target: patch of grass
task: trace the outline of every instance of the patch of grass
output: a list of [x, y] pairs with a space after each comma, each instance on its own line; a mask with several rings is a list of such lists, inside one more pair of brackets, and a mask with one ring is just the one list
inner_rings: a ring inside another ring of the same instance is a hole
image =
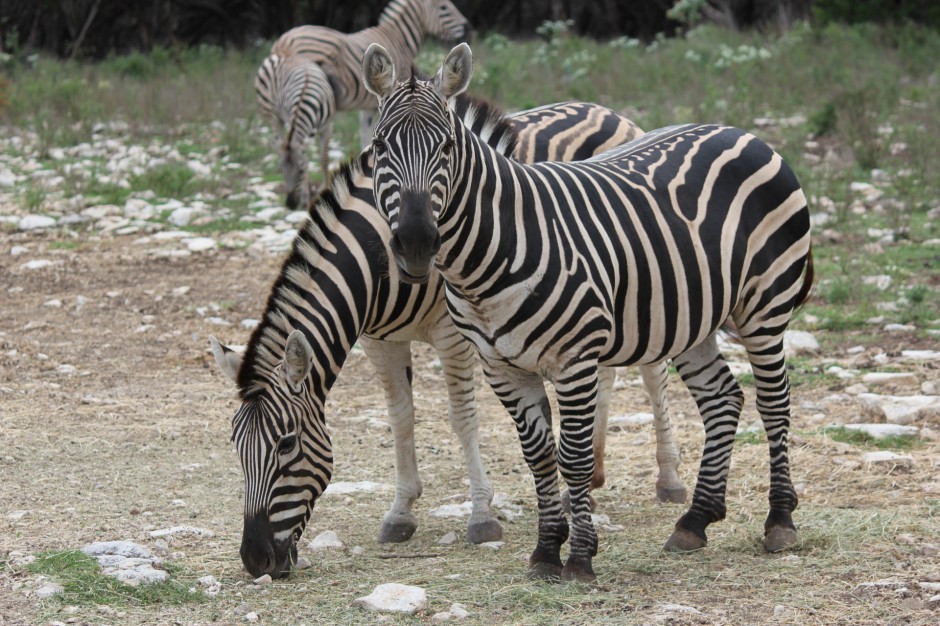
[[21, 197], [24, 208], [31, 212], [35, 212], [42, 208], [47, 196], [46, 190], [38, 186], [31, 186], [26, 188]]
[[76, 249], [80, 247], [82, 242], [75, 240], [62, 240], [58, 241], [52, 241], [47, 244], [48, 249], [55, 250], [72, 250]]
[[917, 437], [912, 435], [908, 436], [890, 436], [878, 438], [872, 436], [864, 432], [839, 426], [824, 429], [824, 433], [830, 437], [833, 441], [866, 447], [872, 447], [880, 449], [894, 449], [909, 450], [915, 447], [917, 441]]
[[144, 605], [177, 605], [201, 602], [204, 598], [203, 594], [191, 593], [187, 587], [173, 581], [133, 587], [120, 582], [112, 577], [103, 575], [96, 559], [77, 550], [41, 552], [28, 568], [32, 573], [44, 575], [64, 586], [64, 591], [56, 597], [64, 604], [84, 606], [105, 605], [111, 606]]
[[184, 164], [178, 163], [166, 163], [143, 173], [130, 179], [131, 191], [141, 191], [152, 190], [157, 196], [167, 198], [179, 198], [184, 196], [193, 189], [191, 183], [195, 176], [194, 171]]
[[736, 433], [735, 438], [735, 443], [742, 445], [766, 445], [766, 438], [764, 435], [763, 431], [745, 431]]

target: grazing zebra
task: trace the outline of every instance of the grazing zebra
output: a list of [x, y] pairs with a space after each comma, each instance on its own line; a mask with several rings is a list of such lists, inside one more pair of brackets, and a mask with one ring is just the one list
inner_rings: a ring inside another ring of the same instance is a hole
[[289, 208], [308, 207], [310, 188], [307, 170], [306, 141], [313, 136], [318, 136], [320, 166], [324, 181], [328, 181], [329, 165], [328, 151], [332, 130], [332, 119], [336, 106], [333, 90], [327, 76], [319, 66], [300, 57], [272, 54], [263, 61], [256, 76], [255, 89], [260, 109], [276, 129], [280, 171], [284, 177], [287, 189], [286, 203]]
[[470, 24], [450, 0], [392, 0], [378, 17], [378, 25], [350, 34], [343, 33], [323, 26], [306, 25], [293, 28], [285, 33], [273, 44], [271, 53], [282, 56], [298, 55], [321, 66], [329, 77], [334, 90], [337, 110], [360, 110], [360, 138], [362, 147], [370, 145], [372, 118], [376, 109], [374, 97], [361, 86], [360, 73], [362, 55], [370, 43], [377, 42], [386, 47], [400, 66], [411, 66], [423, 42], [425, 34], [449, 43], [468, 40], [471, 30]]
[[[757, 401], [770, 446], [770, 511], [765, 524], [764, 546], [772, 552], [793, 544], [798, 536], [791, 517], [798, 500], [789, 476], [787, 445], [790, 400], [782, 337], [796, 307], [807, 299], [812, 283], [809, 218], [805, 197], [792, 171], [769, 146], [742, 130], [709, 125], [688, 125], [663, 128], [585, 162], [523, 165], [499, 155], [466, 129], [447, 108], [447, 100], [467, 88], [472, 70], [471, 49], [463, 43], [452, 50], [434, 79], [396, 82], [394, 60], [378, 45], [370, 46], [363, 60], [363, 83], [379, 97], [380, 114], [373, 143], [375, 199], [391, 222], [390, 246], [401, 276], [417, 284], [443, 273], [447, 305], [458, 329], [477, 346], [489, 383], [515, 421], [523, 452], [535, 479], [539, 510], [538, 543], [530, 558], [530, 576], [591, 581], [598, 540], [590, 516], [587, 495], [594, 468], [591, 445], [598, 386], [598, 367], [655, 363], [671, 357], [695, 399], [705, 422], [705, 448], [691, 508], [679, 520], [665, 547], [676, 551], [705, 546], [707, 524], [724, 518], [726, 478], [743, 395], [717, 347], [715, 331], [731, 316], [754, 371]], [[570, 555], [563, 567], [559, 550], [570, 534], [559, 499], [558, 471], [567, 483], [571, 501]], [[560, 413], [557, 452], [542, 377], [554, 382]]]
[[[477, 542], [499, 538], [502, 529], [489, 512], [492, 491], [479, 458], [473, 367], [475, 359], [472, 346], [454, 328], [443, 301], [441, 280], [434, 278], [426, 285], [403, 285], [396, 265], [388, 263], [388, 223], [374, 207], [369, 150], [337, 171], [331, 186], [311, 204], [309, 220], [301, 229], [273, 287], [261, 324], [253, 333], [244, 357], [209, 338], [219, 368], [237, 382], [242, 403], [233, 419], [233, 440], [240, 456], [245, 480], [244, 528], [241, 555], [246, 569], [254, 575], [285, 575], [296, 557], [295, 542], [301, 535], [314, 504], [330, 480], [332, 469], [332, 446], [324, 425], [325, 397], [357, 337], [373, 363], [385, 389], [396, 448], [396, 496], [379, 532], [379, 541], [403, 541], [412, 535], [417, 523], [410, 509], [421, 492], [414, 446], [410, 340], [428, 341], [438, 350], [448, 389], [450, 421], [461, 441], [470, 474], [473, 509], [466, 539]], [[511, 121], [529, 145], [542, 145], [546, 132], [538, 123], [551, 114], [552, 132], [567, 132], [574, 143], [603, 145], [620, 135], [623, 140], [636, 136], [637, 128], [611, 111], [593, 105], [566, 103], [534, 113], [520, 113]], [[656, 492], [661, 499], [684, 500], [684, 489], [676, 472], [678, 460], [664, 407], [665, 365], [642, 368], [657, 418], [657, 458], [661, 469]], [[511, 130], [485, 105], [463, 97], [455, 100], [455, 108], [471, 129], [509, 154], [514, 144]], [[613, 369], [604, 371], [608, 395], [613, 382]], [[606, 408], [599, 407], [600, 418], [606, 423]], [[598, 444], [603, 455], [603, 437]]]

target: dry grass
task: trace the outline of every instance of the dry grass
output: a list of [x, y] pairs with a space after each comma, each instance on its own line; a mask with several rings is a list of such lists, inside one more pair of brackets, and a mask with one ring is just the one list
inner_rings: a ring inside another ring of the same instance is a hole
[[[241, 474], [228, 437], [235, 404], [231, 387], [211, 362], [206, 336], [211, 332], [232, 343], [244, 342], [244, 330], [209, 326], [193, 310], [213, 302], [233, 302], [223, 313], [233, 323], [256, 316], [279, 259], [221, 250], [194, 260], [156, 260], [120, 239], [83, 246], [81, 250], [39, 250], [62, 265], [45, 274], [19, 270], [8, 256], [0, 257], [4, 294], [12, 286], [25, 288], [4, 299], [0, 313], [0, 500], [0, 624], [34, 624], [74, 617], [83, 622], [114, 624], [243, 624], [246, 611], [255, 611], [263, 624], [375, 624], [376, 616], [350, 605], [381, 582], [400, 582], [425, 587], [431, 603], [426, 615], [390, 618], [396, 624], [425, 623], [456, 601], [468, 607], [470, 624], [937, 624], [940, 614], [916, 583], [940, 577], [940, 567], [928, 544], [940, 537], [940, 498], [935, 490], [940, 443], [920, 441], [910, 452], [916, 463], [910, 472], [854, 465], [865, 448], [831, 440], [822, 430], [823, 425], [855, 420], [858, 408], [850, 401], [803, 409], [803, 402], [818, 403], [831, 392], [810, 379], [802, 380], [795, 399], [793, 475], [803, 494], [796, 516], [802, 543], [785, 555], [765, 555], [759, 541], [766, 507], [766, 447], [738, 443], [732, 469], [728, 519], [711, 527], [709, 548], [687, 556], [664, 554], [659, 550], [683, 508], [653, 502], [654, 467], [652, 433], [641, 429], [610, 434], [609, 487], [598, 494], [600, 510], [624, 530], [600, 532], [596, 588], [527, 581], [524, 562], [535, 543], [534, 493], [511, 423], [488, 389], [480, 387], [483, 416], [482, 450], [496, 489], [524, 507], [523, 517], [504, 521], [506, 544], [499, 550], [467, 545], [440, 546], [436, 541], [449, 530], [463, 536], [465, 520], [432, 518], [426, 511], [462, 496], [468, 490], [457, 441], [445, 422], [446, 401], [428, 349], [420, 348], [416, 357], [419, 459], [425, 491], [418, 505], [419, 531], [407, 545], [384, 547], [374, 541], [390, 493], [325, 497], [318, 505], [306, 539], [326, 529], [336, 531], [348, 550], [307, 555], [314, 566], [267, 587], [254, 586], [239, 562]], [[78, 548], [93, 540], [130, 539], [149, 544], [149, 530], [187, 523], [214, 530], [214, 538], [178, 540], [171, 545], [176, 580], [190, 587], [208, 573], [222, 581], [223, 593], [198, 604], [141, 606], [126, 602], [102, 613], [95, 605], [69, 609], [57, 600], [40, 601], [26, 594], [39, 583], [9, 553]], [[365, 418], [382, 415], [383, 401], [364, 355], [352, 354], [331, 397], [328, 411], [337, 459], [335, 480], [392, 482], [392, 438], [386, 428], [370, 428]], [[675, 383], [670, 392], [685, 484], [692, 487], [702, 429], [687, 392]], [[648, 409], [634, 371], [622, 371], [627, 384], [616, 392], [614, 414]], [[907, 587], [852, 593], [859, 583], [893, 579]], [[155, 315], [155, 330], [135, 333], [144, 314]], [[700, 613], [667, 612], [666, 602], [696, 608]], [[80, 315], [71, 310], [79, 293], [90, 300]], [[56, 374], [60, 363], [76, 365], [78, 376]], [[743, 424], [757, 419], [750, 396]], [[62, 309], [41, 306], [53, 295], [63, 301]], [[919, 375], [937, 381], [937, 369], [922, 368]], [[438, 554], [428, 558], [382, 558], [390, 555]], [[186, 296], [172, 297], [173, 288], [189, 284]], [[26, 509], [19, 520], [7, 516]]]

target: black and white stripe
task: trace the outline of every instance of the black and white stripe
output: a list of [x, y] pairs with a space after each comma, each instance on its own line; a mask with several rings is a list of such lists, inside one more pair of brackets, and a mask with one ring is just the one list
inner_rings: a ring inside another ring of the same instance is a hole
[[332, 120], [336, 107], [334, 95], [329, 79], [320, 66], [301, 57], [272, 54], [265, 59], [259, 68], [255, 82], [256, 96], [262, 113], [276, 129], [275, 139], [279, 156], [279, 167], [286, 183], [286, 203], [290, 208], [307, 207], [310, 197], [306, 143], [312, 137], [317, 136], [319, 148], [319, 163], [324, 182], [328, 180], [329, 166], [328, 152], [332, 129]]
[[[369, 150], [338, 172], [331, 189], [324, 191], [310, 207], [310, 220], [301, 228], [270, 295], [263, 320], [252, 336], [243, 358], [212, 338], [213, 351], [222, 370], [238, 383], [242, 403], [233, 420], [233, 438], [242, 463], [245, 480], [245, 524], [241, 551], [244, 564], [253, 575], [287, 573], [295, 555], [295, 546], [315, 502], [331, 479], [333, 451], [324, 426], [324, 400], [353, 344], [359, 340], [372, 361], [386, 391], [391, 425], [396, 442], [396, 496], [380, 530], [379, 541], [401, 541], [411, 536], [417, 523], [410, 509], [421, 492], [413, 439], [414, 409], [411, 393], [411, 340], [428, 341], [438, 350], [447, 383], [450, 421], [463, 446], [469, 472], [474, 509], [467, 530], [468, 540], [476, 542], [498, 539], [502, 530], [488, 508], [493, 492], [480, 461], [473, 373], [475, 358], [472, 346], [456, 331], [444, 306], [442, 282], [437, 278], [424, 285], [401, 284], [397, 266], [388, 263], [388, 223], [374, 207], [371, 174], [371, 154]], [[509, 154], [515, 145], [513, 126], [526, 141], [542, 127], [522, 113], [510, 124], [485, 105], [458, 98], [454, 108], [467, 125]], [[560, 115], [568, 115], [568, 125], [553, 117], [553, 133], [582, 128], [579, 143], [601, 145], [610, 140], [609, 132], [595, 133], [598, 113], [618, 119], [624, 140], [636, 135], [636, 127], [611, 111], [592, 105], [568, 103], [559, 106]], [[683, 489], [675, 470], [678, 460], [664, 407], [657, 410], [657, 440], [672, 453], [662, 460], [657, 493], [675, 498]], [[664, 365], [658, 364], [643, 375], [656, 375]], [[614, 379], [609, 371], [607, 389]], [[606, 409], [599, 418], [606, 422]]]
[[[715, 331], [730, 317], [736, 326], [754, 372], [757, 402], [770, 445], [770, 511], [765, 524], [764, 546], [775, 552], [797, 541], [791, 514], [798, 502], [789, 475], [787, 444], [790, 400], [782, 337], [793, 312], [808, 296], [812, 280], [809, 219], [805, 196], [790, 168], [768, 145], [743, 130], [711, 125], [683, 125], [655, 131], [623, 147], [581, 163], [518, 164], [495, 152], [462, 126], [445, 102], [469, 85], [472, 62], [469, 46], [462, 44], [451, 51], [434, 80], [397, 82], [393, 59], [378, 45], [371, 46], [363, 59], [364, 84], [379, 97], [380, 116], [376, 126], [374, 186], [377, 204], [390, 216], [391, 247], [403, 276], [416, 283], [427, 279], [435, 266], [445, 276], [447, 305], [459, 330], [478, 347], [489, 383], [514, 418], [526, 460], [534, 474], [540, 512], [538, 545], [530, 558], [530, 575], [592, 581], [597, 539], [590, 517], [587, 494], [594, 467], [591, 445], [598, 391], [598, 366], [649, 364], [673, 357], [705, 420], [706, 444], [692, 506], [678, 522], [666, 548], [683, 550], [705, 546], [707, 524], [724, 518], [726, 477], [743, 395], [716, 346]], [[572, 515], [570, 555], [563, 568], [559, 552], [570, 531], [559, 499], [558, 472], [569, 486]], [[561, 413], [557, 449], [541, 378], [553, 380]]]
[[371, 140], [372, 115], [376, 109], [375, 99], [362, 85], [360, 75], [361, 59], [367, 47], [374, 42], [382, 44], [402, 67], [410, 67], [427, 35], [447, 43], [467, 40], [471, 30], [470, 24], [450, 0], [391, 0], [379, 16], [378, 25], [353, 33], [347, 34], [323, 26], [307, 25], [296, 27], [286, 32], [273, 44], [271, 52], [281, 56], [299, 56], [320, 66], [328, 75], [333, 86], [338, 110], [359, 110], [362, 147], [368, 145]]

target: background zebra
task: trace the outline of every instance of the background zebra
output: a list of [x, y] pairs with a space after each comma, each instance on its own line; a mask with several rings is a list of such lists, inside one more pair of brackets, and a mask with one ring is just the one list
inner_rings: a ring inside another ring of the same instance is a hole
[[[339, 170], [331, 188], [320, 195], [310, 209], [310, 219], [301, 229], [273, 287], [261, 325], [253, 332], [244, 358], [210, 338], [214, 354], [221, 369], [238, 383], [242, 403], [233, 419], [233, 439], [241, 459], [245, 483], [244, 529], [241, 553], [245, 568], [254, 575], [287, 573], [295, 556], [295, 543], [301, 534], [315, 502], [331, 478], [333, 453], [322, 415], [326, 396], [354, 342], [360, 340], [384, 385], [396, 447], [396, 497], [382, 524], [379, 541], [403, 541], [417, 528], [411, 507], [421, 492], [413, 439], [414, 413], [411, 391], [411, 340], [423, 340], [435, 346], [441, 359], [449, 395], [449, 419], [463, 446], [470, 476], [473, 513], [468, 524], [468, 541], [481, 542], [501, 537], [501, 528], [488, 509], [493, 493], [479, 457], [473, 368], [475, 359], [472, 347], [455, 329], [445, 309], [440, 279], [416, 287], [400, 283], [397, 266], [387, 263], [388, 224], [373, 205], [370, 150]], [[529, 115], [522, 113], [513, 122], [525, 138], [549, 133], [538, 123], [551, 119], [551, 132], [562, 132], [577, 144], [601, 146], [635, 136], [636, 126], [605, 108], [577, 103], [567, 103]], [[661, 466], [656, 492], [664, 499], [684, 499], [684, 490], [676, 472], [678, 460], [663, 403], [666, 366], [660, 364], [644, 369], [644, 380], [655, 386], [654, 404], [657, 420], [657, 458]], [[512, 151], [514, 132], [487, 106], [462, 98], [454, 103], [460, 117], [476, 132], [508, 153]], [[613, 381], [613, 369], [605, 372], [608, 395]], [[547, 136], [527, 142], [536, 146], [547, 144]], [[603, 456], [603, 438], [598, 438], [599, 456]]]
[[324, 181], [328, 181], [329, 163], [329, 144], [332, 133], [332, 119], [336, 106], [333, 90], [325, 73], [319, 66], [298, 56], [281, 56], [273, 53], [263, 61], [258, 71], [255, 82], [256, 96], [262, 113], [276, 129], [276, 140], [279, 156], [279, 168], [285, 180], [287, 206], [293, 210], [299, 206], [306, 208], [309, 202], [310, 186], [307, 167], [306, 141], [316, 134], [319, 147], [319, 163]]
[[369, 44], [376, 42], [381, 43], [401, 66], [410, 66], [422, 45], [425, 34], [447, 43], [469, 40], [471, 25], [450, 0], [392, 0], [379, 15], [378, 25], [351, 34], [347, 34], [322, 26], [307, 25], [296, 27], [286, 32], [273, 45], [270, 53], [284, 57], [296, 55], [319, 65], [332, 83], [337, 110], [360, 110], [360, 138], [363, 148], [370, 143], [373, 114], [376, 109], [374, 97], [361, 86], [360, 72], [362, 56]]
[[[394, 60], [378, 45], [370, 46], [363, 60], [364, 84], [379, 97], [380, 113], [374, 140], [376, 201], [391, 219], [391, 248], [402, 275], [417, 283], [428, 279], [435, 264], [445, 276], [447, 305], [459, 330], [478, 347], [490, 385], [514, 418], [526, 460], [534, 474], [539, 507], [539, 540], [530, 558], [530, 576], [591, 581], [598, 540], [590, 516], [587, 494], [594, 467], [591, 445], [598, 385], [598, 366], [652, 363], [673, 357], [705, 420], [706, 444], [691, 508], [678, 522], [666, 548], [683, 550], [705, 546], [707, 524], [725, 517], [725, 478], [744, 396], [716, 346], [715, 331], [730, 316], [735, 323], [753, 369], [758, 405], [770, 446], [770, 511], [765, 524], [764, 546], [773, 552], [796, 542], [792, 513], [798, 503], [788, 467], [789, 388], [783, 350], [783, 333], [796, 308], [809, 296], [812, 280], [809, 221], [805, 197], [792, 171], [768, 145], [742, 130], [708, 125], [687, 125], [661, 129], [585, 162], [524, 165], [512, 162], [483, 144], [448, 111], [446, 100], [467, 88], [473, 65], [468, 45], [453, 48], [434, 80], [396, 82]], [[570, 533], [557, 487], [559, 469], [571, 493], [572, 526], [569, 558], [562, 568], [559, 549]], [[553, 380], [561, 416], [557, 454], [542, 377]]]

